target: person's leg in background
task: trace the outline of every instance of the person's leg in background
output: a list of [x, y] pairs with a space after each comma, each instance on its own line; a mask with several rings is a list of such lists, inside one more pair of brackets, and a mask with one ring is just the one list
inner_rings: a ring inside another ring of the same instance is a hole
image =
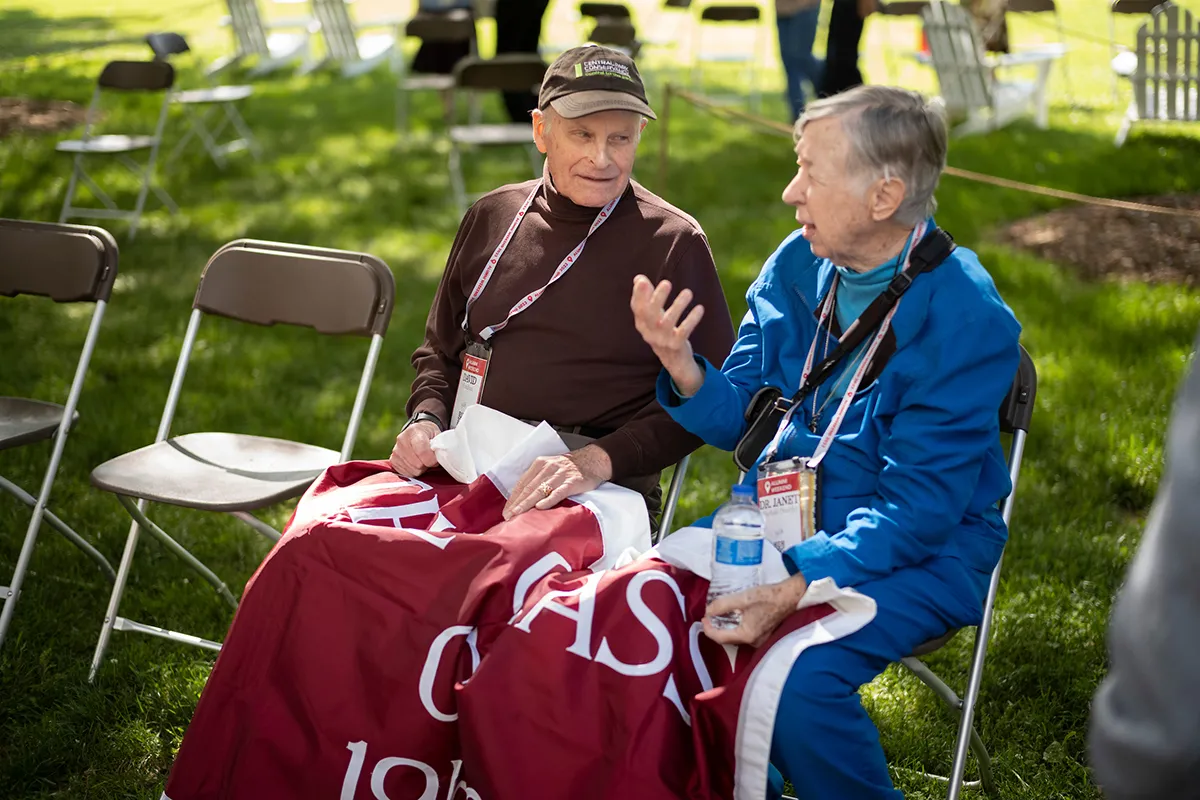
[[797, 120], [806, 105], [805, 80], [810, 83], [814, 92], [820, 87], [823, 64], [812, 52], [821, 8], [818, 4], [785, 16], [777, 13], [777, 22], [781, 60], [785, 71], [787, 82], [787, 98], [792, 114], [792, 121]]
[[840, 640], [814, 646], [799, 655], [786, 682], [778, 705], [770, 760], [794, 786], [798, 798], [854, 798], [858, 800], [900, 800], [902, 794], [893, 788], [878, 731], [861, 704], [858, 688], [873, 679], [893, 662], [910, 654], [915, 647], [952, 629], [977, 623], [982, 614], [982, 596], [986, 591], [987, 575], [973, 572], [955, 559], [946, 558], [914, 568], [903, 569], [887, 577], [854, 588], [877, 601], [877, 617], [864, 628]]
[[863, 83], [863, 78], [858, 66], [858, 50], [864, 24], [857, 0], [834, 0], [829, 23], [825, 67], [821, 85], [818, 91], [819, 97], [831, 96]]
[[[497, 0], [495, 8], [496, 34], [496, 54], [513, 53], [538, 53], [543, 18], [550, 0]], [[529, 122], [529, 112], [537, 108], [537, 95], [532, 92], [504, 92], [503, 99], [508, 115], [513, 122]]]

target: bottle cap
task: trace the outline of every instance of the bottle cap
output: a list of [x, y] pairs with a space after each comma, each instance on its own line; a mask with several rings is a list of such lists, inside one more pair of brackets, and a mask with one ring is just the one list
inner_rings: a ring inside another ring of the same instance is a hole
[[732, 488], [732, 497], [740, 497], [753, 498], [754, 494], [754, 487], [744, 484], [735, 484]]

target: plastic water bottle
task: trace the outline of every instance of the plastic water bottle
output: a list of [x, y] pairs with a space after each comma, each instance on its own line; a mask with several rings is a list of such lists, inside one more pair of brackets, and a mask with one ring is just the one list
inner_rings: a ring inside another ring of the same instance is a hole
[[[747, 590], [760, 584], [763, 547], [763, 517], [755, 500], [753, 487], [741, 484], [733, 486], [730, 501], [719, 509], [714, 518], [713, 525], [714, 542], [711, 580], [707, 599], [709, 603], [722, 596]], [[711, 619], [711, 623], [717, 629], [731, 629], [741, 624], [741, 611], [734, 611]]]

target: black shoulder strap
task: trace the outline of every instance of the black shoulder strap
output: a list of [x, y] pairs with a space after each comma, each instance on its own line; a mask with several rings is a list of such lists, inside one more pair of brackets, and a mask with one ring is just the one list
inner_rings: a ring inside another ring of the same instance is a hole
[[942, 229], [934, 226], [913, 249], [910, 255], [908, 268], [896, 275], [885, 290], [870, 304], [856, 320], [849, 325], [837, 347], [811, 372], [808, 379], [791, 399], [792, 404], [799, 402], [830, 376], [842, 358], [855, 349], [873, 331], [877, 329], [890, 310], [907, 290], [918, 275], [933, 270], [951, 254], [956, 246], [952, 237]]

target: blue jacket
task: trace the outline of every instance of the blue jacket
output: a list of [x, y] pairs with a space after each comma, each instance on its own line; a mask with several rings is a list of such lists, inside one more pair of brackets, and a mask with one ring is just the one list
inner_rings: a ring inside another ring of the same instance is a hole
[[[1001, 555], [1008, 531], [996, 506], [1012, 489], [999, 436], [998, 410], [1019, 366], [1019, 325], [974, 253], [960, 246], [939, 267], [916, 278], [902, 298], [875, 362], [895, 347], [882, 369], [870, 369], [821, 467], [816, 535], [784, 553], [789, 569], [801, 572], [809, 582], [831, 576], [840, 586], [854, 586], [939, 556], [959, 559], [974, 572], [981, 598], [990, 574]], [[739, 329], [739, 338], [720, 371], [704, 361], [705, 382], [692, 398], [681, 399], [664, 370], [657, 385], [658, 400], [676, 421], [711, 445], [731, 451], [745, 430], [744, 411], [753, 393], [768, 383], [790, 397], [798, 387], [805, 357], [817, 331], [817, 314], [836, 272], [830, 260], [815, 257], [806, 241], [796, 231], [773, 254], [747, 293], [749, 309]], [[778, 458], [812, 455], [821, 435], [809, 431], [813, 403], [811, 395], [782, 437]], [[821, 414], [821, 432], [837, 410], [837, 398]], [[828, 388], [817, 391], [818, 408], [827, 399]]]

